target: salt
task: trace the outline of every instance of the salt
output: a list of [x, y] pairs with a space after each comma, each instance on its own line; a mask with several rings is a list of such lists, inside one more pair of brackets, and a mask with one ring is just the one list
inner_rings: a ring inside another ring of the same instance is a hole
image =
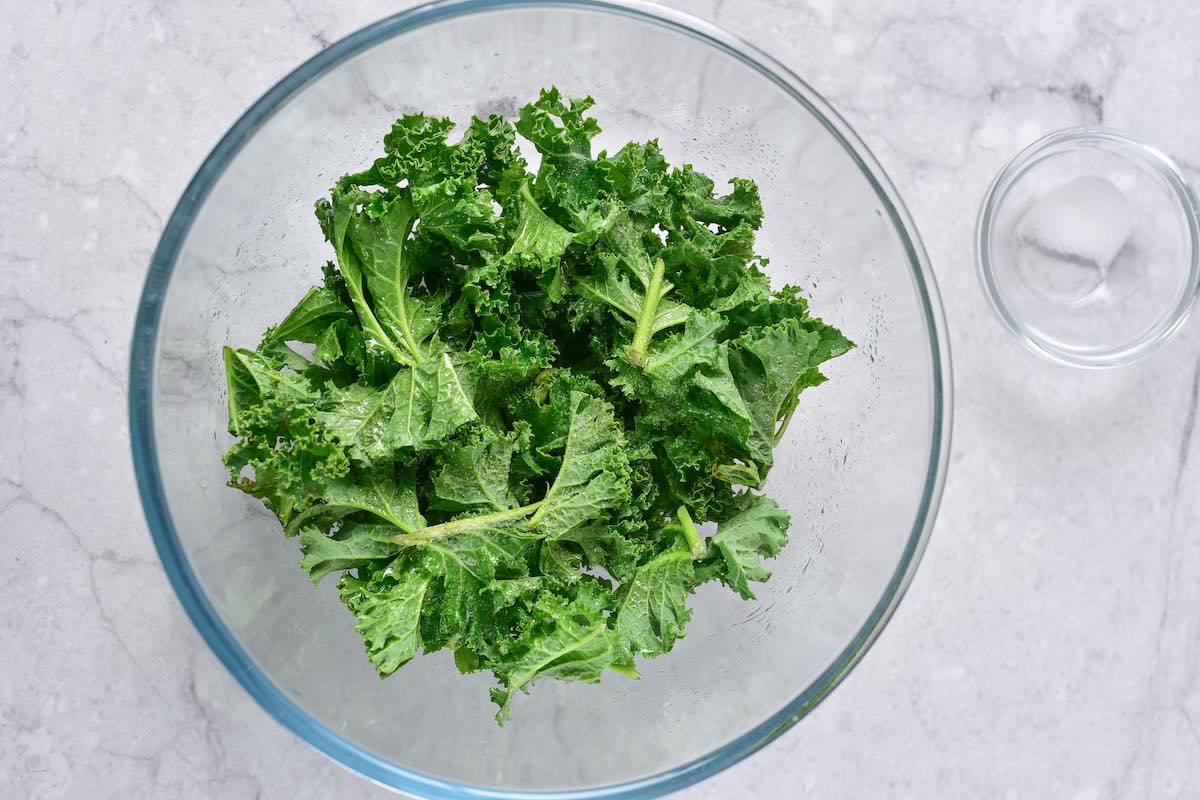
[[1019, 221], [1016, 232], [1021, 243], [1031, 249], [1021, 260], [1026, 279], [1039, 291], [1062, 297], [1080, 298], [1097, 289], [1106, 280], [1110, 268], [1131, 237], [1133, 230], [1132, 207], [1124, 193], [1108, 179], [1097, 176], [1083, 176], [1063, 183], [1036, 199]]

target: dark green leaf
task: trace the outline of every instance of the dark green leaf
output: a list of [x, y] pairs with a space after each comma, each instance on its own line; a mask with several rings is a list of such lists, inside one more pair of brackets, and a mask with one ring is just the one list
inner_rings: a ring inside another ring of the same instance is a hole
[[317, 527], [307, 526], [300, 530], [300, 544], [304, 557], [300, 563], [314, 584], [318, 584], [323, 577], [331, 573], [364, 566], [374, 561], [395, 556], [401, 548], [381, 534], [379, 526], [350, 524], [345, 526], [334, 536], [329, 536]]
[[397, 470], [390, 466], [366, 470], [353, 470], [347, 476], [329, 481], [318, 496], [320, 503], [315, 503], [292, 519], [285, 528], [285, 533], [291, 535], [313, 519], [339, 519], [353, 512], [364, 512], [394, 526], [397, 530], [392, 533], [410, 533], [425, 527], [425, 520], [419, 509], [415, 479], [415, 467], [408, 465]]
[[597, 683], [606, 669], [613, 668], [619, 661], [618, 649], [615, 645], [613, 635], [601, 614], [593, 608], [567, 603], [552, 595], [545, 595], [538, 603], [535, 609], [537, 624], [526, 633], [519, 644], [519, 654], [511, 660], [495, 665], [494, 670], [505, 688], [493, 691], [493, 699], [500, 707], [496, 718], [502, 723], [507, 720], [514, 693], [544, 678]]
[[442, 455], [442, 470], [433, 476], [433, 503], [436, 507], [458, 512], [470, 509], [503, 510], [517, 505], [509, 484], [510, 469], [515, 443], [512, 438], [483, 437], [483, 439], [450, 446]]
[[329, 327], [338, 320], [347, 320], [352, 318], [352, 312], [342, 301], [335, 292], [323, 287], [312, 287], [283, 321], [273, 328], [269, 329], [266, 338], [282, 341], [316, 342], [318, 336], [328, 331]]
[[374, 588], [363, 582], [345, 575], [339, 586], [342, 599], [359, 620], [356, 628], [362, 636], [370, 659], [382, 677], [389, 675], [412, 658], [421, 645], [420, 623], [426, 592], [432, 579], [422, 571], [409, 571], [393, 584], [382, 588]]
[[789, 515], [767, 496], [745, 494], [740, 512], [718, 525], [718, 532], [709, 539], [709, 547], [714, 550], [721, 563], [719, 567], [721, 580], [746, 599], [755, 599], [749, 585], [749, 581], [764, 582], [772, 575], [762, 564], [762, 559], [776, 556], [786, 543], [790, 520]]
[[686, 606], [687, 598], [694, 588], [695, 578], [691, 552], [680, 544], [667, 550], [639, 568], [632, 579], [621, 587], [615, 631], [635, 654], [651, 657], [667, 652], [684, 633], [684, 629], [691, 613]]
[[549, 532], [566, 532], [585, 522], [603, 517], [628, 496], [628, 463], [624, 451], [624, 436], [608, 404], [581, 392], [572, 392], [570, 399], [570, 416], [561, 468], [539, 507], [530, 519], [531, 524]]

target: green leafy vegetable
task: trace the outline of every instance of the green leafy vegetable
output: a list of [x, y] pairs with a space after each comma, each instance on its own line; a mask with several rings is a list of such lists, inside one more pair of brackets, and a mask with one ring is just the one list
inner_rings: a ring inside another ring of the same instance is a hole
[[339, 586], [342, 599], [359, 620], [356, 628], [363, 637], [371, 661], [375, 664], [381, 675], [388, 675], [410, 660], [421, 645], [421, 620], [431, 579], [427, 573], [412, 571], [378, 589], [371, 589], [368, 582], [354, 579], [347, 572]]
[[[760, 489], [804, 390], [825, 381], [819, 366], [854, 346], [838, 331], [810, 315], [807, 300], [794, 286], [773, 292], [753, 243], [764, 214], [756, 184], [734, 177], [727, 195], [689, 165], [672, 169], [655, 142], [629, 143], [613, 154], [592, 151], [599, 126], [587, 113], [594, 103], [549, 90], [521, 109], [515, 124], [498, 116], [474, 120], [455, 142], [452, 121], [419, 113], [399, 118], [384, 138], [382, 155], [363, 171], [343, 176], [315, 209], [336, 261], [255, 349], [225, 348], [230, 433], [236, 438], [225, 457], [232, 485], [262, 500], [299, 541], [303, 568], [315, 584], [332, 573], [379, 675], [389, 675], [423, 650], [452, 649], [459, 670], [493, 672], [499, 721], [508, 719], [515, 697], [543, 679], [597, 682], [608, 672], [636, 678], [635, 659], [663, 655], [685, 635], [696, 586], [718, 580], [748, 600], [786, 543], [790, 516]], [[541, 161], [532, 173], [518, 146], [518, 134], [532, 143]]]
[[691, 612], [686, 607], [687, 598], [696, 585], [691, 548], [677, 544], [639, 567], [632, 579], [622, 586], [615, 628], [623, 641], [638, 655], [652, 656], [666, 652], [672, 648], [676, 640], [682, 637]]
[[717, 571], [722, 581], [746, 599], [755, 599], [749, 585], [749, 581], [764, 582], [769, 579], [770, 573], [763, 565], [761, 559], [776, 556], [787, 542], [787, 533], [790, 523], [789, 515], [767, 496], [744, 495], [741, 499], [742, 509], [732, 517], [720, 523], [717, 532], [709, 541]]
[[369, 565], [372, 561], [390, 558], [399, 552], [400, 547], [382, 536], [376, 525], [352, 524], [343, 528], [332, 537], [317, 527], [304, 527], [300, 533], [300, 542], [304, 557], [300, 563], [313, 582], [319, 584], [322, 578], [331, 573]]

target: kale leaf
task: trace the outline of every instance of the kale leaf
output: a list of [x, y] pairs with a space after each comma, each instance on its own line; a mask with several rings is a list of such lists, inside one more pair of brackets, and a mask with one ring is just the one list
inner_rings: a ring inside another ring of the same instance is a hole
[[[787, 541], [790, 515], [759, 490], [804, 390], [824, 382], [821, 365], [854, 347], [838, 330], [811, 316], [807, 299], [795, 286], [773, 291], [754, 245], [764, 214], [755, 182], [734, 177], [726, 194], [690, 165], [671, 167], [655, 140], [596, 154], [592, 98], [568, 98], [552, 87], [520, 110], [516, 120], [475, 118], [455, 141], [453, 121], [420, 113], [400, 117], [383, 139], [383, 154], [364, 170], [341, 177], [315, 210], [335, 260], [255, 349], [224, 348], [231, 445], [225, 456], [231, 485], [261, 500], [300, 543], [302, 568], [315, 584], [333, 574], [376, 670], [386, 677], [421, 652], [450, 648], [460, 671], [491, 671], [499, 722], [508, 719], [515, 697], [543, 679], [599, 682], [607, 671], [637, 678], [636, 659], [664, 655], [685, 635], [696, 586], [718, 580], [747, 600]], [[517, 144], [521, 136], [534, 146], [540, 161], [532, 171]], [[716, 523], [715, 534], [701, 535], [701, 523]]]

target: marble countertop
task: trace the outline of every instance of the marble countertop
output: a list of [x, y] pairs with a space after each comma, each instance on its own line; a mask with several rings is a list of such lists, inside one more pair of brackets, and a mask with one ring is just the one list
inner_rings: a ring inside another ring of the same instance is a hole
[[[929, 1], [676, 0], [673, 4], [728, 27], [788, 64], [841, 109], [889, 172], [922, 232], [945, 302], [955, 358], [956, 432], [944, 504], [924, 562], [894, 620], [865, 660], [815, 713], [769, 748], [679, 798], [1095, 798], [1200, 797], [1200, 438], [1196, 424], [1200, 371], [1200, 318], [1157, 356], [1121, 371], [1085, 372], [1050, 365], [1023, 351], [993, 318], [976, 283], [971, 253], [974, 212], [993, 173], [1018, 148], [1055, 127], [1101, 122], [1128, 130], [1175, 156], [1193, 181], [1200, 183], [1199, 4], [1185, 0], [1133, 4], [1116, 0]], [[7, 1], [0, 36], [0, 439], [0, 791], [5, 798], [382, 798], [390, 795], [325, 760], [273, 721], [244, 694], [199, 638], [167, 584], [142, 519], [128, 453], [125, 401], [129, 335], [146, 265], [168, 213], [201, 160], [242, 110], [280, 77], [323, 46], [408, 2], [284, 0], [182, 4], [135, 0], [97, 4]]]

